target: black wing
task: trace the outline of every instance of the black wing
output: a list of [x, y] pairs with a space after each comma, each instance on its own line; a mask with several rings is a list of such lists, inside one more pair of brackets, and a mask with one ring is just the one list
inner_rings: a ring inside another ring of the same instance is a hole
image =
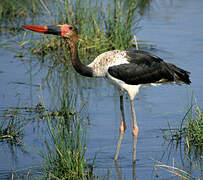
[[153, 83], [164, 82], [170, 82], [174, 81], [179, 82], [183, 82], [187, 84], [190, 84], [189, 76], [189, 72], [183, 70], [179, 68], [172, 64], [166, 63], [160, 58], [156, 56], [146, 52], [142, 51], [128, 51], [127, 54], [129, 57], [129, 63], [113, 66], [108, 69], [109, 74], [114, 77], [123, 81], [128, 84], [134, 85], [143, 84]]

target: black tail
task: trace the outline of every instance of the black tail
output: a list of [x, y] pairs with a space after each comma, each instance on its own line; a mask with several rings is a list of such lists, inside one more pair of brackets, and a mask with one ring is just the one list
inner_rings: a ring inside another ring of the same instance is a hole
[[191, 82], [189, 78], [190, 74], [190, 72], [184, 70], [179, 68], [172, 64], [168, 63], [169, 69], [170, 67], [170, 71], [173, 75], [175, 83], [176, 82], [182, 82], [188, 84], [192, 83]]

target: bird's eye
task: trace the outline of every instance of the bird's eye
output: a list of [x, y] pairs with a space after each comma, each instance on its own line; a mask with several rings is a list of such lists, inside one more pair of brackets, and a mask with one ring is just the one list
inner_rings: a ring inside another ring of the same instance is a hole
[[71, 26], [68, 28], [71, 30], [74, 28]]

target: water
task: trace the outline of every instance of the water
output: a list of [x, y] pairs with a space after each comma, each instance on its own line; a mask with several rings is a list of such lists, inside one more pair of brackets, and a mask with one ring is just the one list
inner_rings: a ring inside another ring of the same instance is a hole
[[[203, 86], [202, 77], [202, 53], [203, 39], [202, 33], [203, 27], [203, 14], [202, 10], [203, 4], [202, 0], [191, 1], [187, 0], [183, 1], [166, 1], [165, 3], [157, 0], [151, 4], [151, 11], [144, 16], [139, 25], [143, 28], [138, 32], [137, 37], [140, 40], [152, 41], [157, 47], [156, 49], [148, 50], [168, 61], [175, 64], [191, 72], [191, 79], [192, 83], [190, 86], [166, 85], [141, 89], [135, 100], [135, 108], [139, 129], [139, 133], [137, 145], [137, 155], [136, 168], [132, 164], [132, 136], [131, 134], [132, 126], [129, 99], [126, 95], [124, 102], [127, 125], [127, 129], [121, 147], [118, 161], [118, 165], [114, 163], [113, 159], [119, 131], [120, 122], [119, 95], [115, 88], [102, 79], [85, 79], [76, 74], [78, 82], [75, 86], [80, 93], [80, 97], [83, 102], [87, 103], [87, 107], [90, 117], [90, 124], [88, 130], [88, 145], [87, 158], [90, 162], [96, 157], [94, 165], [94, 173], [100, 177], [105, 177], [110, 170], [110, 179], [132, 179], [135, 174], [138, 179], [160, 179], [169, 177], [167, 171], [158, 169], [158, 171], [154, 170], [154, 164], [157, 164], [155, 160], [159, 160], [164, 163], [171, 166], [175, 164], [179, 167], [189, 172], [194, 176], [199, 177], [199, 172], [191, 168], [189, 161], [184, 156], [183, 151], [176, 151], [173, 149], [169, 149], [168, 143], [162, 138], [163, 134], [161, 129], [168, 129], [167, 121], [174, 127], [178, 127], [184, 115], [185, 106], [188, 104], [192, 92], [194, 93], [200, 106], [203, 107], [203, 97], [201, 91]], [[42, 67], [38, 64], [36, 59], [23, 58], [23, 61], [13, 56], [17, 53], [11, 50], [0, 49], [1, 56], [0, 79], [1, 84], [0, 93], [0, 110], [3, 111], [12, 107], [36, 106], [37, 103], [44, 102], [48, 107], [52, 109], [52, 105], [57, 106], [57, 97], [53, 97], [53, 91], [47, 87], [45, 77], [47, 73], [46, 67]], [[39, 151], [42, 146], [42, 140], [47, 134], [45, 122], [41, 122], [34, 116], [26, 127], [24, 139], [23, 138], [24, 146], [20, 148], [12, 146], [7, 143], [2, 143], [0, 149], [0, 174], [1, 179], [6, 179], [11, 176], [10, 172], [13, 170], [36, 166], [43, 162], [39, 155]], [[6, 118], [1, 115], [1, 121]], [[29, 113], [25, 118], [30, 117]]]

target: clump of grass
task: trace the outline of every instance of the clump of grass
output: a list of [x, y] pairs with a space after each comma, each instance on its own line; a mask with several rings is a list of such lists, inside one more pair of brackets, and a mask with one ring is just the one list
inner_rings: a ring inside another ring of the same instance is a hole
[[86, 142], [86, 133], [84, 119], [81, 118], [82, 108], [79, 112], [75, 110], [75, 103], [74, 96], [69, 96], [64, 103], [60, 111], [64, 112], [52, 117], [48, 116], [47, 119], [49, 130], [50, 135], [50, 139], [45, 141], [45, 150], [41, 153], [44, 160], [43, 173], [45, 178], [52, 179], [87, 179], [91, 177], [92, 171], [92, 166], [87, 165], [85, 158], [85, 153], [87, 149]]
[[182, 142], [184, 143], [188, 153], [190, 153], [193, 149], [195, 153], [195, 154], [200, 153], [202, 152], [203, 146], [203, 113], [200, 109], [198, 104], [196, 102], [195, 104], [188, 107], [187, 111], [183, 119], [182, 120], [180, 127], [177, 129], [171, 129], [169, 124], [170, 133], [167, 137], [167, 135], [164, 137], [172, 142], [176, 141], [176, 144], [181, 144]]
[[192, 146], [196, 147], [196, 149], [201, 150], [202, 150], [203, 144], [203, 113], [200, 109], [198, 105], [196, 104], [191, 110], [188, 114], [187, 117], [187, 122], [188, 122], [183, 128], [183, 135], [184, 133], [186, 143], [189, 150], [193, 147]]

